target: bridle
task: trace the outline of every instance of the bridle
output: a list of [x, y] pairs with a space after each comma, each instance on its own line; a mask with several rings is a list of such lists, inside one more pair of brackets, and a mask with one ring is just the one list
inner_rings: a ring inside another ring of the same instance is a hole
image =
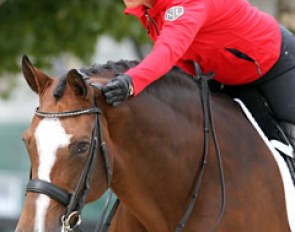
[[93, 174], [98, 145], [99, 143], [100, 152], [103, 158], [105, 167], [107, 186], [110, 186], [111, 171], [109, 159], [107, 152], [105, 143], [102, 138], [100, 119], [101, 110], [95, 105], [94, 107], [72, 111], [64, 112], [41, 112], [38, 107], [35, 112], [35, 115], [44, 118], [58, 118], [73, 117], [88, 114], [95, 114], [95, 125], [93, 129], [91, 143], [89, 152], [78, 182], [73, 193], [70, 193], [63, 189], [51, 183], [38, 179], [30, 179], [27, 185], [26, 192], [31, 192], [44, 194], [55, 200], [66, 207], [66, 210], [61, 219], [62, 225], [65, 232], [70, 231], [82, 231], [79, 226], [81, 223], [81, 212], [85, 204], [85, 201], [90, 188], [91, 179]]

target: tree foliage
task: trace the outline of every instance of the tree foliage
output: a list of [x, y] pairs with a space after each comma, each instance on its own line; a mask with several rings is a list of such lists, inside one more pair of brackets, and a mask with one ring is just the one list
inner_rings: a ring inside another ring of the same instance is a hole
[[48, 66], [53, 58], [58, 56], [62, 53], [71, 53], [87, 63], [93, 54], [97, 40], [101, 35], [106, 34], [110, 35], [117, 40], [130, 37], [137, 42], [142, 42], [148, 40], [142, 27], [137, 20], [133, 20], [132, 16], [126, 17], [123, 12], [124, 10], [124, 5], [122, 0], [71, 0], [64, 1], [42, 0], [4, 0], [0, 5], [0, 77], [2, 72], [14, 72], [19, 71], [20, 58], [24, 53], [34, 57], [34, 63], [40, 67]]

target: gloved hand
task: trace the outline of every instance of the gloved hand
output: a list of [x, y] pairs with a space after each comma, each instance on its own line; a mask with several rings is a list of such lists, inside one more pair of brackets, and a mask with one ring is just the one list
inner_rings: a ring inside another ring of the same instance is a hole
[[117, 74], [116, 77], [111, 80], [105, 85], [102, 88], [102, 92], [105, 99], [107, 103], [112, 105], [113, 106], [118, 106], [130, 96], [134, 94], [133, 87], [131, 77], [125, 74]]

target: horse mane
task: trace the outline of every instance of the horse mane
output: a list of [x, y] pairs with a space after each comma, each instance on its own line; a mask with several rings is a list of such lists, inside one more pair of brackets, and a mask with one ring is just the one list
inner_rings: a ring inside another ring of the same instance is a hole
[[[118, 61], [109, 61], [105, 64], [95, 64], [88, 68], [83, 68], [79, 69], [79, 72], [87, 76], [98, 76], [103, 73], [110, 72], [115, 76], [116, 74], [125, 72], [129, 69], [139, 64], [139, 62], [134, 60], [120, 60]], [[190, 76], [180, 69], [174, 66], [170, 71], [161, 78], [160, 77], [161, 86], [166, 85], [177, 84], [174, 86], [181, 86], [185, 85], [186, 88], [189, 88], [191, 86], [192, 80], [191, 76]], [[57, 100], [63, 96], [66, 85], [67, 75], [61, 76], [57, 85], [53, 93], [54, 96]], [[161, 95], [160, 91], [154, 91], [153, 87], [148, 90], [153, 92], [153, 94]], [[187, 80], [191, 79], [190, 81]]]
[[[108, 60], [106, 64], [93, 64], [91, 67], [87, 68], [83, 68], [79, 69], [79, 72], [87, 76], [95, 76], [105, 72], [112, 72], [114, 76], [115, 75], [126, 71], [132, 67], [136, 66], [139, 62], [134, 60], [120, 60], [118, 61], [109, 61]], [[57, 99], [61, 98], [63, 96], [66, 85], [67, 75], [62, 75], [64, 76], [61, 76], [57, 85], [53, 93], [53, 96]]]
[[95, 64], [93, 65], [89, 68], [81, 68], [79, 71], [84, 74], [88, 76], [93, 76], [98, 75], [105, 72], [109, 71], [115, 74], [113, 75], [124, 72], [133, 67], [137, 65], [138, 65], [139, 62], [134, 60], [121, 60], [117, 61], [107, 61], [107, 63], [105, 64]]

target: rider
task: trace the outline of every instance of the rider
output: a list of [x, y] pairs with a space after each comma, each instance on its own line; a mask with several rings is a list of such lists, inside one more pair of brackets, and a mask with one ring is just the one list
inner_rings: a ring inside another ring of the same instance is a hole
[[204, 73], [215, 72], [214, 79], [222, 84], [233, 86], [252, 85], [257, 87], [267, 101], [276, 119], [280, 124], [291, 143], [295, 148], [295, 99], [294, 95], [295, 85], [295, 37], [288, 30], [283, 27], [271, 16], [250, 5], [247, 0], [124, 0], [126, 8], [125, 13], [137, 16], [146, 29], [150, 37], [154, 42], [154, 47], [150, 53], [141, 63], [122, 74], [118, 75], [104, 86], [102, 90], [107, 103], [116, 106], [131, 96], [137, 96], [143, 89], [166, 73], [175, 65], [181, 68], [189, 74], [196, 76], [194, 61], [199, 64]]

